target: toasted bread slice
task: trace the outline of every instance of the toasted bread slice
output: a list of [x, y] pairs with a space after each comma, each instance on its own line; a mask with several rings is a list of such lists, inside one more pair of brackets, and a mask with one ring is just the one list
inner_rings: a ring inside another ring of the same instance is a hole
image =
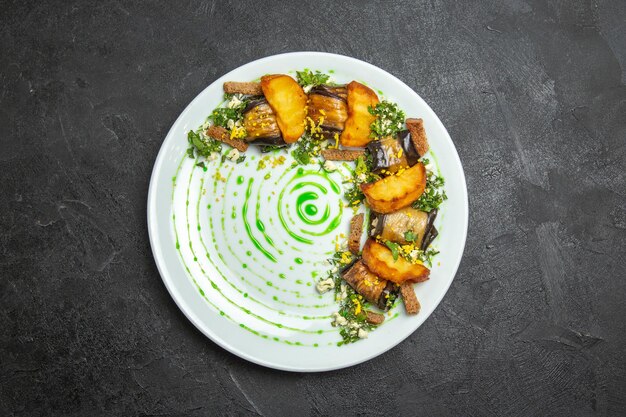
[[411, 139], [416, 150], [420, 157], [427, 153], [429, 149], [429, 145], [427, 140], [426, 133], [424, 128], [423, 119], [419, 118], [407, 118], [406, 121], [406, 125], [411, 135]]
[[386, 317], [382, 314], [373, 312], [368, 310], [367, 312], [366, 310], [366, 321], [371, 324], [375, 325], [379, 325], [383, 323]]
[[223, 85], [224, 92], [230, 94], [237, 94], [252, 95], [256, 96], [259, 95], [263, 95], [261, 84], [257, 82], [246, 82], [226, 81]]
[[205, 134], [236, 149], [241, 152], [245, 152], [248, 148], [248, 143], [242, 140], [238, 139], [231, 139], [228, 130], [220, 126], [211, 126], [206, 130]]
[[400, 289], [404, 305], [406, 310], [408, 314], [414, 315], [419, 313], [421, 306], [416, 296], [412, 283], [406, 282], [401, 285]]
[[364, 155], [364, 150], [349, 150], [329, 149], [325, 149], [321, 151], [321, 155], [327, 160], [334, 161], [354, 161], [360, 156]]
[[359, 213], [352, 218], [350, 222], [350, 232], [348, 240], [348, 248], [353, 254], [358, 255], [360, 248], [360, 243], [363, 229], [364, 215], [363, 213]]

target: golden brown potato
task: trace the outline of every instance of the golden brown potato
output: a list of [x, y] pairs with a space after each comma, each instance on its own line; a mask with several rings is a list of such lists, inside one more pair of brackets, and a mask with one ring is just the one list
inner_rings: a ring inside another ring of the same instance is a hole
[[381, 278], [400, 284], [407, 282], [420, 282], [425, 281], [429, 278], [430, 270], [423, 265], [419, 264], [413, 264], [401, 257], [394, 260], [391, 250], [386, 246], [371, 238], [366, 243], [362, 252], [362, 260], [371, 272]]
[[272, 109], [276, 115], [277, 122], [282, 134], [283, 138], [286, 143], [294, 143], [301, 137], [304, 132], [305, 126], [304, 124], [306, 115], [307, 97], [303, 90], [294, 79], [287, 75], [278, 74], [276, 75], [266, 75], [261, 78], [261, 86], [264, 95]]
[[360, 186], [366, 198], [367, 203], [374, 211], [384, 214], [393, 212], [408, 206], [420, 197], [424, 191], [426, 184], [426, 173], [424, 165], [420, 162], [410, 168], [372, 183], [367, 183]]
[[370, 126], [377, 117], [370, 114], [368, 110], [368, 106], [375, 107], [379, 102], [378, 96], [373, 90], [358, 82], [353, 81], [347, 85], [348, 95], [347, 99], [348, 103], [348, 118], [345, 123], [343, 132], [340, 137], [340, 141], [343, 146], [350, 147], [363, 147], [373, 139], [369, 137], [371, 132]]

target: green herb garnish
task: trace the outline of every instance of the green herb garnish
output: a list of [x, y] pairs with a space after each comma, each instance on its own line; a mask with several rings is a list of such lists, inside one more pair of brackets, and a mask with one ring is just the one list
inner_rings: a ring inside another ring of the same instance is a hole
[[[192, 131], [188, 131], [188, 139], [189, 143], [193, 145], [197, 151], [199, 155], [205, 156], [209, 156], [213, 152], [220, 152], [222, 149], [221, 143], [218, 141], [205, 135], [200, 131], [196, 132]], [[188, 148], [187, 153], [192, 158], [193, 149], [191, 153]]]
[[391, 250], [394, 261], [397, 261], [399, 256], [400, 249], [400, 245], [394, 242], [386, 240], [385, 242], [384, 242], [387, 247]]
[[238, 157], [236, 161], [237, 164], [244, 162], [246, 158], [246, 155], [242, 155]]
[[304, 165], [310, 164], [312, 158], [318, 156], [321, 150], [320, 142], [313, 139], [310, 135], [305, 133], [295, 144], [294, 148], [291, 154], [293, 157], [299, 164]]
[[316, 70], [314, 74], [310, 69], [305, 69], [302, 71], [296, 71], [297, 77], [297, 82], [303, 87], [311, 86], [313, 87], [328, 83], [330, 76], [321, 72]]
[[382, 101], [373, 108], [369, 105], [368, 110], [372, 115], [378, 116], [370, 126], [371, 132], [370, 137], [375, 138], [380, 138], [394, 135], [402, 129], [405, 121], [405, 113], [399, 108], [397, 104], [386, 101]]
[[404, 232], [404, 237], [407, 242], [413, 242], [415, 241], [417, 237], [413, 231], [411, 230], [406, 230], [408, 231]]
[[425, 190], [418, 200], [413, 203], [412, 207], [422, 211], [429, 212], [437, 208], [448, 198], [444, 190], [442, 189], [445, 183], [444, 178], [433, 173], [429, 172], [427, 176], [427, 181]]

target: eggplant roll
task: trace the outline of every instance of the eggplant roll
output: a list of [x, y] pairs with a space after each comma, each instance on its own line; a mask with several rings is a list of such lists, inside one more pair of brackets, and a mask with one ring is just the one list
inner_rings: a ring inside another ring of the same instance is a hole
[[[426, 250], [430, 244], [438, 234], [434, 224], [437, 214], [437, 208], [428, 213], [409, 207], [405, 208], [389, 214], [377, 214], [372, 221], [372, 235], [378, 237], [382, 240], [388, 240], [402, 245], [411, 243], [415, 243], [421, 250]], [[410, 231], [414, 234], [415, 238], [412, 242], [407, 241], [405, 233]]]
[[326, 138], [342, 131], [348, 116], [347, 101], [347, 89], [343, 86], [334, 87], [321, 85], [310, 90], [308, 101], [308, 116], [312, 119], [315, 124], [320, 126], [322, 131], [321, 134]]
[[286, 145], [283, 139], [276, 120], [276, 116], [266, 100], [263, 98], [252, 100], [244, 110], [244, 124], [247, 134], [246, 141], [261, 145]]
[[416, 150], [412, 141], [410, 132], [407, 129], [399, 132], [395, 135], [372, 141], [366, 146], [372, 156], [372, 169], [375, 173], [379, 173], [384, 170], [390, 173], [395, 173], [401, 168], [411, 167], [417, 163], [420, 157]]
[[397, 292], [397, 287], [393, 283], [378, 277], [369, 270], [365, 265], [362, 260], [359, 260], [349, 269], [343, 273], [343, 278], [356, 292], [362, 296], [369, 302], [384, 310], [387, 308], [387, 303], [388, 295], [392, 292]]

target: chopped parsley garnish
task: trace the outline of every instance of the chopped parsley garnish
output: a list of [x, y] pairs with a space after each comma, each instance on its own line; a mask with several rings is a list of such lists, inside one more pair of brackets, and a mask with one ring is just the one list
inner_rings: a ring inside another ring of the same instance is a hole
[[345, 191], [344, 195], [349, 204], [354, 207], [361, 203], [364, 199], [364, 195], [361, 190], [360, 184], [377, 180], [381, 178], [371, 171], [371, 167], [372, 159], [370, 154], [366, 152], [366, 156], [359, 156], [355, 162], [355, 169], [353, 173], [353, 177], [349, 182], [353, 184], [349, 189]]
[[405, 240], [409, 242], [413, 242], [415, 241], [417, 237], [413, 231], [414, 230], [406, 230], [408, 231], [404, 232], [404, 236]]
[[194, 159], [195, 157], [194, 151], [194, 147], [192, 146], [188, 148], [186, 152], [189, 158], [190, 158]]
[[283, 145], [264, 145], [260, 147], [261, 154], [262, 153], [267, 153], [276, 151], [281, 149], [285, 146]]
[[310, 164], [312, 158], [318, 156], [322, 148], [322, 147], [319, 141], [313, 139], [310, 135], [305, 133], [295, 144], [293, 151], [291, 153], [293, 157], [299, 164], [304, 165]]
[[[196, 132], [192, 131], [188, 131], [188, 139], [189, 143], [193, 145], [199, 155], [207, 157], [213, 152], [221, 152], [222, 146], [220, 142], [203, 134], [201, 131]], [[192, 158], [193, 151], [192, 149], [190, 153], [191, 148], [187, 150], [187, 154]]]
[[[239, 121], [240, 123], [243, 119], [243, 111], [248, 104], [249, 100], [240, 95], [230, 94], [225, 94], [224, 97], [228, 102], [226, 107], [218, 107], [207, 117], [212, 120], [214, 125], [223, 127], [231, 130], [233, 124]], [[232, 124], [229, 127], [229, 120], [232, 120]]]
[[444, 190], [442, 189], [445, 183], [444, 178], [428, 171], [425, 192], [411, 205], [415, 208], [422, 211], [429, 212], [437, 208], [448, 198]]
[[297, 77], [297, 82], [303, 87], [313, 87], [328, 83], [330, 76], [321, 72], [316, 70], [314, 74], [310, 69], [305, 69], [302, 71], [296, 71]]
[[368, 110], [372, 115], [378, 116], [370, 126], [371, 132], [370, 137], [376, 138], [380, 138], [393, 135], [402, 130], [405, 119], [405, 113], [399, 108], [397, 104], [386, 101], [382, 101], [373, 108], [369, 105]]
[[246, 158], [246, 155], [242, 155], [238, 157], [236, 161], [237, 164], [244, 162]]

